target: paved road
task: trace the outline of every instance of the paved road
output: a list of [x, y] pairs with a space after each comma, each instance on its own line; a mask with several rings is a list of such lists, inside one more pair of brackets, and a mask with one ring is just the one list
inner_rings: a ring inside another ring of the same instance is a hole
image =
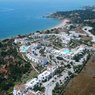
[[[67, 76], [68, 76], [68, 72], [63, 72], [62, 74], [63, 76], [58, 77], [56, 76], [55, 76], [50, 80], [48, 82], [44, 83], [43, 84], [45, 88], [45, 95], [52, 95], [52, 92], [56, 85], [56, 83], [60, 83], [60, 79], [63, 83], [66, 81], [64, 81]], [[56, 79], [54, 78], [56, 77]], [[52, 83], [52, 81], [53, 81], [53, 82]]]

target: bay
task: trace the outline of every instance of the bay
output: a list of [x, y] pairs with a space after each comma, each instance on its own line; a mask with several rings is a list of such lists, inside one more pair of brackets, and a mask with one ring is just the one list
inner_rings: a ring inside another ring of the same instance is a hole
[[95, 4], [95, 0], [0, 0], [0, 39], [2, 39], [14, 36], [21, 34], [26, 34], [37, 31], [38, 30], [42, 30], [50, 28], [60, 23], [60, 21], [59, 20], [43, 18], [43, 16], [45, 16], [53, 12], [60, 11], [66, 11], [71, 10], [78, 9], [84, 6], [89, 5], [93, 5]]

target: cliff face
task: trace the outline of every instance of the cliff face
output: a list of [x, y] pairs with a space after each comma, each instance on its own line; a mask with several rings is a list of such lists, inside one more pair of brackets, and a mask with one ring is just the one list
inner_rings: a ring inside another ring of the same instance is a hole
[[11, 93], [12, 89], [14, 86], [16, 82], [20, 82], [21, 80], [22, 75], [30, 71], [31, 70], [30, 66], [31, 66], [29, 63], [25, 62], [25, 59], [24, 61], [20, 53], [18, 51], [17, 53], [17, 48], [14, 44], [13, 41], [15, 40], [11, 39], [7, 39], [7, 40], [0, 41], [0, 95], [9, 95]]

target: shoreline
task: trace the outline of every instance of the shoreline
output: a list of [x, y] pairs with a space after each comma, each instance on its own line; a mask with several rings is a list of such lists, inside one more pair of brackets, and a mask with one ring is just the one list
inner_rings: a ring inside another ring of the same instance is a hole
[[68, 25], [66, 24], [70, 22], [70, 20], [66, 18], [62, 20], [61, 21], [61, 22], [53, 27], [52, 26], [49, 30], [56, 28], [56, 29], [64, 27], [66, 25]]

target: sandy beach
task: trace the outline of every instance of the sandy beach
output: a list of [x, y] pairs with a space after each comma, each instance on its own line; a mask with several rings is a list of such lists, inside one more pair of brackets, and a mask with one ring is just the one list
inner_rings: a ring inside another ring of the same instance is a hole
[[68, 23], [71, 21], [68, 19], [63, 19], [65, 20], [61, 20], [63, 21], [59, 24], [49, 29], [59, 28], [62, 28], [63, 27]]

